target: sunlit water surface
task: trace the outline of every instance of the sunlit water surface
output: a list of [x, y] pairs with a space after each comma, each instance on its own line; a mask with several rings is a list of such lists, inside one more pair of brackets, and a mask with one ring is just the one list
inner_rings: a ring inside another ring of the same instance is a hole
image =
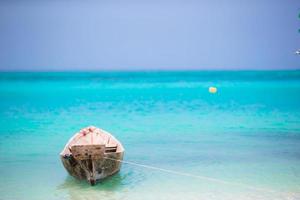
[[[288, 199], [300, 199], [300, 71], [260, 72], [215, 72], [130, 72], [74, 73], [0, 73], [0, 199], [7, 200], [25, 199], [40, 200], [66, 199], [75, 200], [115, 199], [130, 200], [150, 199], [225, 200], [261, 199], [265, 200]], [[77, 130], [89, 125], [98, 126], [114, 134], [123, 144], [126, 150], [124, 160], [216, 179], [221, 182], [193, 177], [188, 177], [124, 164], [119, 173], [92, 187], [69, 176], [60, 162], [59, 154], [67, 141]], [[217, 94], [209, 94], [208, 86], [216, 86], [218, 90]]]

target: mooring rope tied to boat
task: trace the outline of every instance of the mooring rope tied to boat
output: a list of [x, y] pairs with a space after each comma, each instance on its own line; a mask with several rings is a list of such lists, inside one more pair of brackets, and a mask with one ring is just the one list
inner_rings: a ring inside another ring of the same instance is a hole
[[[137, 166], [150, 169], [161, 171], [173, 174], [184, 176], [191, 177], [208, 181], [224, 184], [231, 185], [233, 185], [245, 188], [246, 189], [254, 190], [264, 192], [280, 194], [280, 195], [285, 194], [284, 192], [280, 192], [268, 189], [255, 187], [247, 184], [231, 182], [205, 176], [192, 174], [190, 173], [183, 172], [167, 169], [157, 167], [149, 165], [141, 164], [129, 161], [125, 161], [117, 159], [106, 157], [103, 158], [107, 159], [120, 162], [126, 164], [134, 165]], [[286, 193], [288, 195], [292, 195], [287, 193]]]

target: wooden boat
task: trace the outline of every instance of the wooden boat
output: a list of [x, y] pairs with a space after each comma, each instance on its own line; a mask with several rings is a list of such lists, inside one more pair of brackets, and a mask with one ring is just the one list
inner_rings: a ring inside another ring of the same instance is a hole
[[92, 186], [97, 182], [95, 181], [101, 180], [116, 173], [120, 170], [121, 166], [121, 162], [120, 162], [123, 158], [124, 153], [124, 149], [121, 143], [113, 136], [109, 133], [96, 127], [91, 126], [81, 130], [81, 131], [75, 134], [68, 142], [60, 154], [61, 159], [64, 166], [70, 175], [78, 179], [86, 179]]

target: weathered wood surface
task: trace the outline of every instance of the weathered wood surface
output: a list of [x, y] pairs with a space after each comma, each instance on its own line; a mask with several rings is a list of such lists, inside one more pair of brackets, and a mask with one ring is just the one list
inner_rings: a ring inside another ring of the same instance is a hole
[[91, 159], [93, 160], [98, 159], [102, 159], [104, 156], [105, 149], [105, 145], [74, 145], [72, 146], [71, 147], [71, 152], [73, 156], [76, 160], [84, 160]]
[[[71, 138], [61, 153], [61, 159], [64, 166], [70, 175], [76, 178], [81, 179], [86, 179], [93, 185], [97, 180], [101, 180], [116, 173], [120, 170], [121, 166], [121, 162], [117, 161], [118, 160], [122, 160], [124, 155], [124, 149], [122, 145], [118, 140], [108, 133], [100, 129], [93, 127], [87, 127], [76, 134]], [[116, 160], [105, 159], [107, 158], [112, 158]]]

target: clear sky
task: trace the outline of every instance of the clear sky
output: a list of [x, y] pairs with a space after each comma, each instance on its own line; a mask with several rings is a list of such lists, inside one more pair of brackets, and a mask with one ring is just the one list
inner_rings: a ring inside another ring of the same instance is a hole
[[55, 70], [140, 70], [223, 69], [300, 69], [300, 57], [293, 53], [300, 48], [300, 20], [297, 16], [300, 12], [300, 0], [155, 0], [26, 0], [0, 0], [0, 70], [22, 70], [36, 70], [40, 71]]

